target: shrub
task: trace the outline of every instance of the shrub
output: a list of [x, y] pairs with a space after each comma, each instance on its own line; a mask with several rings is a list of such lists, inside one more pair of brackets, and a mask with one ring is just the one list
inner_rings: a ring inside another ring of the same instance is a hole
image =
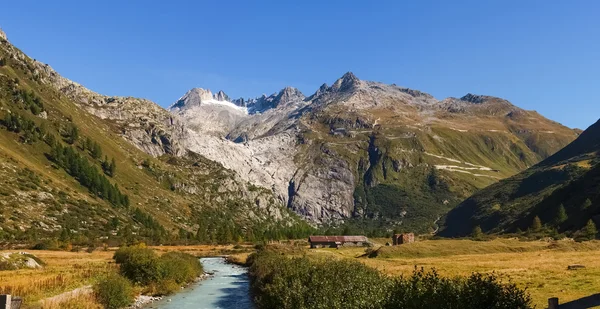
[[387, 298], [390, 281], [378, 272], [357, 262], [341, 261], [313, 261], [307, 258], [297, 258], [289, 259], [272, 252], [254, 254], [250, 259], [252, 264], [250, 271], [252, 282], [252, 289], [255, 295], [258, 308], [354, 308], [381, 308]]
[[164, 280], [172, 280], [181, 286], [183, 284], [191, 282], [201, 275], [203, 271], [201, 264], [197, 258], [189, 254], [178, 252], [170, 252], [163, 255], [159, 258], [159, 262], [161, 271], [160, 278]]
[[360, 263], [341, 260], [317, 260], [305, 257], [289, 258], [276, 252], [262, 251], [250, 256], [248, 260], [251, 265], [249, 273], [251, 278], [251, 288], [259, 308], [322, 308], [391, 309], [460, 308], [521, 309], [532, 308], [530, 297], [525, 291], [510, 283], [502, 283], [495, 274], [474, 274], [469, 277], [446, 278], [439, 276], [435, 270], [429, 271], [416, 268], [412, 275], [407, 277], [389, 278], [375, 270]]
[[131, 280], [132, 282], [147, 285], [153, 282], [158, 282], [160, 278], [160, 269], [157, 256], [153, 250], [151, 249], [138, 246], [133, 246], [131, 247], [122, 247], [116, 251], [113, 257], [115, 261], [120, 267], [120, 273], [125, 277]]
[[129, 305], [133, 302], [134, 295], [133, 292], [133, 288], [130, 282], [124, 277], [117, 275], [112, 275], [94, 284], [94, 291], [98, 301], [108, 309], [116, 309], [125, 307]]
[[180, 289], [181, 285], [176, 282], [175, 280], [171, 279], [161, 280], [157, 285], [157, 290], [155, 294], [156, 296], [161, 295], [159, 296], [172, 294], [176, 292]]
[[57, 250], [59, 249], [59, 245], [57, 240], [53, 239], [48, 239], [50, 240], [45, 240], [39, 243], [35, 244], [32, 248], [32, 250]]
[[170, 286], [172, 281], [179, 287], [184, 284], [194, 281], [203, 271], [200, 261], [195, 257], [189, 254], [178, 252], [170, 252], [158, 257], [153, 250], [142, 246], [134, 246], [130, 247], [123, 247], [116, 251], [113, 258], [120, 267], [120, 273], [133, 282], [145, 285], [161, 285]]

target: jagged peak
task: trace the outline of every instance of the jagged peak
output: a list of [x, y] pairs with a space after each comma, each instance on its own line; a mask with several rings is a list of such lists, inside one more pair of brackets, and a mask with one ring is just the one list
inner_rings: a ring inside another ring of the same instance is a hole
[[335, 91], [343, 91], [350, 90], [358, 86], [359, 86], [361, 81], [351, 72], [347, 72], [332, 85], [331, 89]]
[[228, 95], [223, 92], [225, 91], [221, 90], [215, 94], [214, 95], [214, 99], [218, 101], [231, 101]]
[[305, 98], [304, 94], [298, 89], [293, 87], [288, 86], [283, 89], [279, 92], [275, 98], [273, 107], [276, 107], [280, 105], [285, 105], [292, 102], [295, 102], [304, 100]]
[[294, 87], [288, 86], [287, 86], [278, 93], [279, 96], [299, 96], [304, 97], [304, 94], [298, 89]]
[[196, 106], [200, 105], [203, 101], [207, 101], [213, 99], [213, 94], [209, 89], [197, 88], [192, 88], [183, 95], [182, 97], [169, 107], [169, 109]]

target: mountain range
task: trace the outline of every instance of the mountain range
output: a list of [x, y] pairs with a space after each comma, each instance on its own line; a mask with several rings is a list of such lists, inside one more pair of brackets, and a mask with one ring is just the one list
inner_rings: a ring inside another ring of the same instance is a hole
[[[524, 110], [501, 98], [471, 94], [439, 100], [424, 92], [394, 85], [361, 80], [349, 71], [330, 85], [324, 84], [307, 97], [294, 87], [287, 87], [276, 93], [248, 99], [233, 99], [223, 91], [214, 92], [200, 88], [191, 89], [166, 109], [146, 99], [101, 95], [61, 76], [49, 66], [26, 56], [3, 36], [0, 40], [1, 115], [4, 127], [0, 132], [0, 154], [6, 189], [1, 200], [4, 213], [0, 225], [9, 237], [38, 231], [57, 233], [63, 230], [79, 235], [98, 229], [104, 236], [124, 234], [126, 229], [152, 234], [156, 226], [164, 227], [164, 234], [199, 235], [208, 228], [215, 237], [235, 238], [294, 231], [306, 230], [305, 221], [314, 226], [336, 225], [355, 222], [385, 231], [396, 229], [424, 232], [436, 232], [440, 220], [447, 212], [479, 190], [536, 165], [575, 140], [581, 132], [547, 119], [536, 112]], [[98, 171], [119, 194], [128, 197], [130, 206], [120, 207], [125, 201], [109, 202], [108, 193], [89, 188], [96, 176], [82, 177], [78, 168], [66, 166], [76, 161]], [[66, 148], [72, 148], [78, 159], [62, 161], [58, 150], [73, 156]], [[116, 159], [116, 175], [105, 168], [112, 158]], [[221, 218], [217, 227], [206, 225], [216, 220], [206, 218]], [[96, 157], [95, 144], [100, 145], [102, 156]], [[20, 215], [9, 215], [14, 207]], [[56, 137], [48, 142], [49, 133]]]

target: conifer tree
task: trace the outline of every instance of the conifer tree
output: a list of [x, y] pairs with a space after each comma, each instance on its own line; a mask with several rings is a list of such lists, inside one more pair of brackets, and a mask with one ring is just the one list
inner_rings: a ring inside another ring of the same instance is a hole
[[481, 227], [478, 225], [474, 227], [472, 232], [471, 234], [472, 238], [477, 239], [481, 238], [483, 235], [483, 233]]
[[537, 216], [535, 216], [535, 217], [532, 224], [531, 229], [534, 232], [539, 232], [541, 230], [542, 226], [540, 218]]
[[598, 233], [595, 223], [590, 219], [584, 228], [584, 235], [590, 240], [591, 240], [595, 239]]
[[559, 225], [566, 221], [568, 218], [565, 208], [563, 204], [560, 204], [559, 208], [558, 208], [554, 222], [557, 225]]
[[585, 210], [592, 206], [592, 203], [590, 199], [588, 199], [590, 198], [586, 199], [582, 205], [582, 210]]

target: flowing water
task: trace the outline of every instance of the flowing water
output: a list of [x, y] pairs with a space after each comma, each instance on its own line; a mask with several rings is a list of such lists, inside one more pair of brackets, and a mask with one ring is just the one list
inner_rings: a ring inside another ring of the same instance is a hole
[[163, 299], [148, 306], [145, 308], [174, 309], [250, 309], [254, 307], [249, 291], [249, 280], [246, 269], [237, 265], [227, 264], [224, 258], [217, 257], [215, 258], [202, 258], [201, 260], [205, 272], [210, 273], [214, 273], [214, 275], [197, 283], [192, 286], [173, 295], [168, 296]]

